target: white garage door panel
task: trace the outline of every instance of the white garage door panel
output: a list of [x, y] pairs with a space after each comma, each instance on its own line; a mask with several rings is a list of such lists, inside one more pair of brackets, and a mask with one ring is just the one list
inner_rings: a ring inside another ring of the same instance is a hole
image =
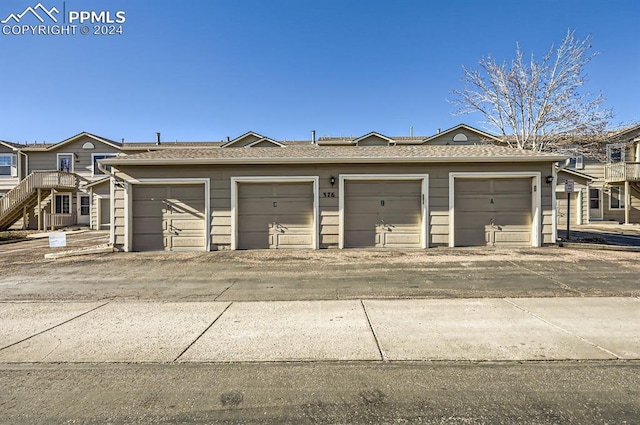
[[314, 209], [313, 184], [309, 182], [281, 183], [238, 183], [238, 249], [296, 248], [314, 248], [314, 243]]
[[420, 248], [422, 244], [421, 236], [422, 230], [422, 182], [418, 180], [380, 181], [362, 180], [345, 180], [344, 207], [344, 247], [379, 247]]
[[133, 185], [132, 211], [133, 215], [133, 251], [165, 250], [177, 251], [184, 250], [192, 251], [205, 249], [205, 200], [204, 185], [160, 184], [156, 185]]
[[532, 197], [531, 178], [500, 178], [474, 179], [456, 178], [455, 183], [455, 199], [454, 203], [455, 217], [455, 246], [464, 246], [495, 245], [531, 246], [532, 206]]

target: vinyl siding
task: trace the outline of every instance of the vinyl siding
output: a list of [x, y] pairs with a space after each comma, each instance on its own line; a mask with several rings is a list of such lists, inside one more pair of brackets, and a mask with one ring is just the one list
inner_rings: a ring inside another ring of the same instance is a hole
[[[429, 201], [428, 205], [429, 235], [429, 246], [447, 246], [449, 231], [449, 172], [540, 172], [543, 180], [545, 176], [552, 173], [552, 165], [548, 163], [460, 164], [408, 164], [374, 164], [278, 165], [269, 165], [233, 166], [229, 165], [211, 166], [118, 166], [117, 176], [127, 179], [162, 178], [209, 178], [211, 182], [210, 188], [211, 204], [211, 246], [213, 250], [229, 248], [231, 243], [231, 177], [260, 176], [319, 176], [319, 244], [321, 248], [334, 248], [338, 246], [338, 218], [339, 190], [337, 182], [333, 188], [330, 183], [330, 176], [338, 178], [340, 174], [429, 174]], [[552, 232], [553, 212], [551, 187], [542, 181], [541, 231], [543, 243], [555, 243], [555, 237]], [[116, 245], [122, 246], [124, 242], [124, 197], [122, 189], [117, 189], [114, 201], [116, 216], [115, 225]], [[324, 192], [335, 192], [335, 197], [323, 197]]]
[[[455, 145], [478, 144], [483, 143], [483, 139], [481, 139], [480, 135], [475, 132], [462, 128], [436, 137], [433, 139], [427, 142], [427, 144], [432, 145]], [[463, 134], [467, 137], [467, 141], [453, 141], [454, 137], [459, 134]]]
[[[37, 151], [27, 152], [29, 165], [28, 163], [29, 172], [40, 170], [57, 170], [57, 154], [76, 154], [73, 164], [73, 170], [82, 180], [89, 181], [94, 181], [106, 177], [102, 174], [93, 176], [93, 167], [92, 154], [110, 154], [121, 153], [120, 149], [100, 142], [90, 138], [83, 138], [76, 141], [65, 144], [50, 151]], [[83, 144], [90, 141], [95, 147], [94, 149], [82, 149]], [[139, 152], [126, 152], [130, 154]]]

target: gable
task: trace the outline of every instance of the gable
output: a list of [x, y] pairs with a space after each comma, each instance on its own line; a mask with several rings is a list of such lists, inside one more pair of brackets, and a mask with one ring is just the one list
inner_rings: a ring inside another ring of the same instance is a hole
[[244, 146], [245, 147], [285, 147], [282, 144], [270, 139], [264, 138], [255, 141], [249, 144]]
[[500, 139], [494, 136], [464, 124], [460, 124], [426, 139], [423, 143], [433, 145], [473, 145], [482, 144], [488, 142], [500, 142]]
[[223, 148], [232, 147], [245, 147], [259, 140], [264, 139], [264, 137], [256, 133], [252, 132], [248, 132], [226, 143], [222, 146]]
[[374, 132], [370, 133], [355, 139], [352, 143], [358, 146], [394, 146], [395, 142], [394, 140], [381, 134]]
[[93, 145], [95, 151], [120, 151], [120, 145], [115, 142], [84, 132], [76, 135], [63, 141], [48, 147], [47, 150], [54, 151], [82, 150], [82, 145]]

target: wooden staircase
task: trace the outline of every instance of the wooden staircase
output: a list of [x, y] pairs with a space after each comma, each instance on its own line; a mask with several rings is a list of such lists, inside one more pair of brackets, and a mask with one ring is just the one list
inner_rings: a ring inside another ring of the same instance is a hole
[[[57, 171], [35, 171], [30, 174], [4, 196], [0, 200], [0, 230], [6, 230], [22, 217], [25, 211], [28, 211], [36, 206], [38, 202], [38, 189], [42, 191], [61, 190], [73, 190], [77, 188], [78, 182], [77, 176], [73, 173]], [[45, 191], [44, 196], [48, 195]]]

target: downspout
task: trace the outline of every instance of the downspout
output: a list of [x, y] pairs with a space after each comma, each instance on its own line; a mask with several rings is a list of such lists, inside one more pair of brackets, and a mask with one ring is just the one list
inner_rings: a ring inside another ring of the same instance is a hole
[[552, 170], [553, 181], [552, 186], [552, 207], [554, 212], [552, 216], [552, 231], [555, 241], [559, 240], [558, 239], [557, 228], [557, 212], [556, 208], [557, 202], [556, 192], [557, 182], [557, 178], [558, 172], [564, 169], [570, 165], [571, 158], [567, 158], [563, 165], [554, 166]]
[[109, 243], [113, 248], [115, 244], [115, 214], [114, 210], [115, 202], [114, 190], [115, 182], [115, 174], [110, 170], [105, 169], [102, 165], [100, 161], [98, 161], [97, 164], [100, 171], [106, 175], [110, 176], [110, 222], [110, 238]]
[[[25, 166], [24, 175], [22, 176], [20, 176], [21, 173], [19, 173], [19, 181], [26, 177], [29, 173], [28, 168], [28, 155], [21, 150], [19, 148], [18, 153], [19, 155], [23, 155], [25, 158]], [[23, 171], [21, 166], [19, 166], [21, 172]]]

